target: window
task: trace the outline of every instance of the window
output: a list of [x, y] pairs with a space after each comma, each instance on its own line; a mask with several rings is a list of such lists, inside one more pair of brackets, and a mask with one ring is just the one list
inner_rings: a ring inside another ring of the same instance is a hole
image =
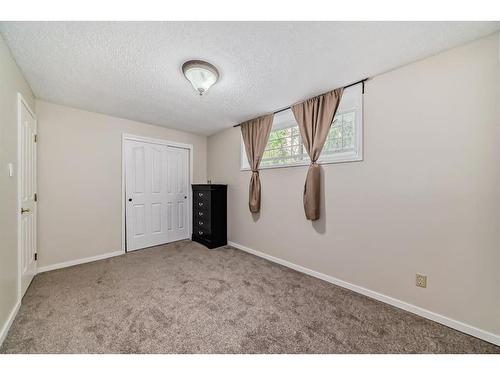
[[[362, 98], [361, 85], [356, 85], [345, 90], [318, 163], [330, 163], [354, 161], [362, 160]], [[272, 128], [260, 166], [261, 169], [301, 165], [308, 165], [310, 161], [309, 157], [302, 143], [298, 126], [291, 110], [290, 109], [275, 115]], [[241, 142], [241, 169], [250, 169], [242, 139]]]

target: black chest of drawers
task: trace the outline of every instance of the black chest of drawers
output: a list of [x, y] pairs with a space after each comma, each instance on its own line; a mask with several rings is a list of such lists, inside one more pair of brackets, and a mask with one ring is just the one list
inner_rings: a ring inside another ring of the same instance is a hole
[[223, 246], [227, 244], [227, 185], [213, 184], [196, 184], [192, 185], [193, 195], [193, 225], [192, 240], [202, 244], [211, 249], [217, 247]]

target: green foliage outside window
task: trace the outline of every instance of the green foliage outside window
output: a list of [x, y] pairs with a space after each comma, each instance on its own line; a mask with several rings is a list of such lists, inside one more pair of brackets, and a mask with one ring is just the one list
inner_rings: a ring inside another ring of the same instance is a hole
[[[261, 166], [275, 166], [291, 164], [309, 160], [308, 156], [303, 146], [299, 130], [297, 125], [288, 128], [272, 130], [261, 162]], [[331, 154], [341, 152], [350, 151], [354, 149], [355, 132], [355, 112], [347, 112], [336, 115], [323, 149], [322, 155]]]

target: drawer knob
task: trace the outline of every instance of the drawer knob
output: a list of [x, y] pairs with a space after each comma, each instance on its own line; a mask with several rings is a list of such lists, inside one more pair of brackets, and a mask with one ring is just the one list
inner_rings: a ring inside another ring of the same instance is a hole
[[198, 231], [199, 235], [202, 235], [203, 233], [203, 231]]
[[198, 193], [199, 197], [203, 197], [204, 194], [202, 193]]
[[203, 203], [201, 202], [198, 203], [199, 206], [203, 206]]
[[203, 225], [204, 223], [201, 221], [198, 222], [199, 225]]
[[203, 216], [203, 213], [202, 212], [198, 212], [199, 217], [200, 216]]

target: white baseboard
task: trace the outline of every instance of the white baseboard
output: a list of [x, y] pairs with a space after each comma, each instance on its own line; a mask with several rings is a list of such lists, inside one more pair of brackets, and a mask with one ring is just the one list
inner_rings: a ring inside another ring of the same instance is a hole
[[116, 251], [99, 255], [80, 259], [68, 261], [46, 266], [40, 267], [37, 268], [37, 273], [41, 273], [49, 271], [68, 267], [72, 266], [91, 262], [105, 259], [125, 254], [123, 251]]
[[244, 246], [230, 241], [227, 241], [229, 245], [241, 250], [287, 267], [297, 271], [320, 279], [353, 291], [369, 297], [394, 306], [439, 323], [496, 345], [500, 346], [500, 336], [495, 334], [453, 319], [397, 299], [368, 289], [336, 278], [307, 268]]
[[3, 343], [6, 337], [11, 326], [14, 321], [17, 314], [21, 305], [21, 301], [19, 299], [15, 305], [8, 317], [7, 321], [6, 321], [1, 329], [0, 334], [0, 348]]

